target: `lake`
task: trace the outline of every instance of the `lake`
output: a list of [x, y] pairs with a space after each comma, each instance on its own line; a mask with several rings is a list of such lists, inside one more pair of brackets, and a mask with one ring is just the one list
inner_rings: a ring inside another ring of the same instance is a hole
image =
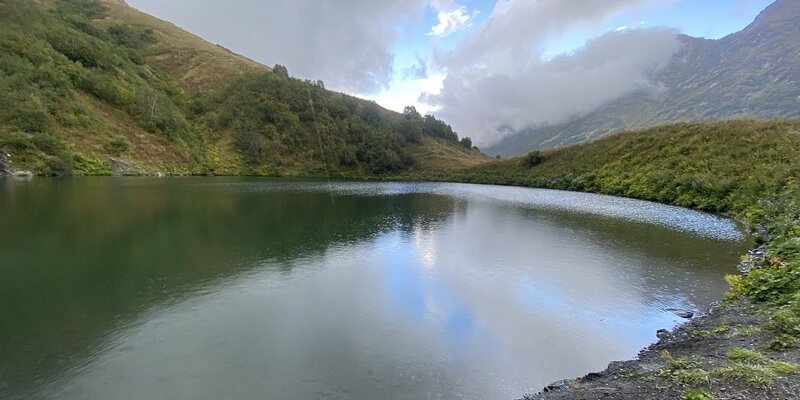
[[341, 182], [230, 178], [78, 178], [58, 180], [0, 180], [0, 399], [516, 399], [553, 381], [604, 369], [610, 361], [634, 358], [640, 349], [655, 341], [657, 329], [671, 328], [682, 321], [666, 309], [701, 311], [724, 296], [726, 273], [735, 273], [736, 262], [749, 245], [736, 223], [712, 215], [647, 202], [597, 195], [521, 188], [453, 184]]

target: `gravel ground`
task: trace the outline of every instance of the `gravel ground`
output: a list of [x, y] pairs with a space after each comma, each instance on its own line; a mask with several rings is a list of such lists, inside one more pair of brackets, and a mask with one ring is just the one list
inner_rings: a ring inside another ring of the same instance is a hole
[[[743, 378], [732, 378], [721, 375], [719, 369], [736, 364], [727, 353], [734, 348], [752, 349], [767, 358], [744, 361], [748, 365], [766, 365], [773, 361], [781, 361], [795, 364], [800, 363], [800, 350], [794, 349], [782, 352], [772, 352], [767, 348], [773, 336], [761, 328], [768, 317], [760, 307], [746, 300], [737, 300], [732, 302], [727, 302], [671, 332], [662, 332], [660, 341], [643, 350], [636, 360], [611, 363], [605, 371], [580, 378], [553, 383], [540, 393], [526, 396], [522, 400], [589, 399], [629, 399], [633, 400], [666, 399], [684, 399], [689, 390], [702, 389], [713, 395], [716, 400], [734, 399], [759, 400], [800, 399], [800, 373], [778, 373], [770, 383], [763, 385], [748, 384]], [[682, 357], [686, 357], [683, 367], [675, 367], [676, 362], [670, 362], [670, 356], [680, 364]], [[690, 377], [701, 379], [684, 378], [681, 373], [690, 370]], [[669, 356], [664, 356], [664, 351], [669, 352]]]

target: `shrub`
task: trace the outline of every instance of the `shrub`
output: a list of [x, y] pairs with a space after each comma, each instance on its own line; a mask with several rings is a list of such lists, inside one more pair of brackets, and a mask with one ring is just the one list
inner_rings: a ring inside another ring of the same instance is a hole
[[114, 25], [108, 28], [108, 32], [116, 43], [122, 46], [137, 49], [149, 44], [156, 42], [156, 37], [154, 31], [150, 28], [134, 25]]
[[534, 151], [527, 154], [523, 159], [523, 166], [530, 168], [538, 165], [545, 161], [546, 157], [544, 155], [541, 151]]
[[237, 151], [241, 154], [242, 158], [247, 165], [252, 167], [257, 166], [265, 162], [270, 152], [270, 146], [267, 140], [259, 133], [248, 130], [238, 130], [235, 135], [234, 145]]
[[118, 156], [126, 152], [131, 148], [131, 144], [126, 138], [119, 136], [113, 138], [103, 146], [104, 150], [111, 155]]
[[715, 398], [707, 391], [703, 389], [696, 389], [690, 390], [684, 395], [684, 400], [715, 400]]
[[100, 0], [59, 0], [57, 4], [59, 11], [66, 15], [74, 14], [89, 19], [97, 19], [102, 18], [106, 15], [107, 10]]
[[49, 114], [45, 109], [28, 106], [28, 107], [20, 105], [12, 115], [12, 122], [15, 127], [24, 132], [44, 132], [51, 126], [51, 119]]
[[57, 176], [61, 176], [70, 175], [72, 167], [71, 162], [59, 157], [53, 156], [46, 159], [47, 168], [45, 171], [45, 175]]
[[42, 133], [38, 133], [32, 136], [32, 140], [33, 144], [40, 150], [46, 154], [55, 156], [63, 154], [65, 150], [64, 144], [59, 140], [48, 134]]

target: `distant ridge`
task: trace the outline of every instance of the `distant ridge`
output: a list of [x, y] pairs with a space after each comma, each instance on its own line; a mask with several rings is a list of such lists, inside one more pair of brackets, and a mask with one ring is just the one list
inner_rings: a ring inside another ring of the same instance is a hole
[[640, 90], [603, 106], [587, 115], [573, 118], [563, 123], [526, 129], [507, 137], [497, 144], [485, 149], [487, 154], [515, 155], [541, 148], [560, 147], [597, 138], [610, 133], [668, 122], [713, 120], [745, 117], [763, 119], [800, 117], [800, 0], [778, 0], [762, 11], [752, 23], [741, 31], [717, 40], [710, 40], [681, 35], [682, 48], [667, 66], [651, 78], [658, 90]]

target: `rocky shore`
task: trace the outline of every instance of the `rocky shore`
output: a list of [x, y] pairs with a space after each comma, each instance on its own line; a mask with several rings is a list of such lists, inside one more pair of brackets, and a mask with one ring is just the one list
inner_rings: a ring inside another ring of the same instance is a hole
[[17, 170], [13, 168], [11, 158], [11, 154], [4, 149], [0, 147], [0, 177], [4, 176], [8, 176], [26, 178], [34, 176], [31, 172], [27, 171], [23, 171]]
[[[659, 332], [659, 341], [641, 351], [635, 360], [611, 363], [606, 370], [581, 377], [552, 383], [536, 394], [526, 396], [521, 400], [594, 400], [598, 399], [643, 400], [683, 399], [690, 400], [779, 400], [800, 399], [800, 377], [797, 365], [800, 360], [800, 351], [796, 348], [774, 352], [769, 349], [774, 336], [763, 328], [770, 318], [767, 306], [742, 298], [722, 302], [704, 314], [670, 332]], [[765, 246], [750, 251], [739, 267], [745, 274], [763, 262]]]

